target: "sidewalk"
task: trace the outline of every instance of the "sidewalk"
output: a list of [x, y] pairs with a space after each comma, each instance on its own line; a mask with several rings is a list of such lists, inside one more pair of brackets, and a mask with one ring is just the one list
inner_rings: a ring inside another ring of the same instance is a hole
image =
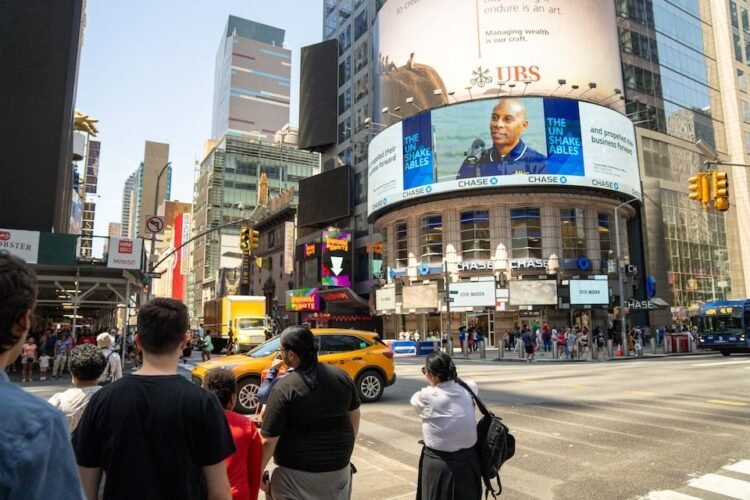
[[[580, 359], [567, 359], [561, 358], [553, 359], [552, 352], [536, 351], [533, 363], [572, 363], [597, 362], [643, 360], [654, 360], [674, 357], [697, 356], [711, 355], [718, 353], [711, 351], [698, 351], [679, 353], [664, 353], [662, 347], [657, 347], [656, 354], [651, 354], [650, 349], [644, 350], [643, 356], [608, 356], [605, 360], [589, 359], [585, 356]], [[527, 363], [526, 357], [521, 357], [518, 352], [504, 350], [501, 358], [496, 347], [486, 348], [486, 358], [481, 360], [479, 351], [469, 353], [468, 357], [464, 357], [460, 350], [454, 349], [454, 358], [459, 360], [470, 361], [492, 361], [502, 363]]]

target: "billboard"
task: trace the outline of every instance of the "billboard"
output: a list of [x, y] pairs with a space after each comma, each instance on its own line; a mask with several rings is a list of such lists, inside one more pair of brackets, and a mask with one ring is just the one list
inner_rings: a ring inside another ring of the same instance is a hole
[[402, 306], [404, 310], [415, 309], [435, 309], [437, 306], [437, 283], [433, 282], [428, 284], [404, 286], [402, 290]]
[[307, 288], [305, 289], [300, 289], [290, 290], [286, 292], [286, 311], [320, 311], [318, 288]]
[[449, 295], [452, 300], [450, 304], [450, 308], [496, 306], [495, 280], [490, 281], [464, 282], [450, 283]]
[[141, 265], [143, 249], [143, 240], [139, 238], [134, 239], [109, 237], [109, 247], [107, 268], [130, 269], [141, 269]]
[[513, 280], [509, 282], [509, 301], [511, 306], [546, 305], [558, 305], [557, 292], [557, 280]]
[[343, 166], [300, 180], [299, 187], [298, 226], [303, 227], [334, 222], [350, 215], [350, 189], [351, 167]]
[[321, 251], [321, 284], [325, 286], [348, 287], [352, 285], [351, 278], [352, 267], [351, 262], [351, 249], [352, 237], [351, 232], [337, 229], [331, 229], [323, 232]]
[[[417, 2], [386, 2], [380, 10], [374, 28], [373, 60], [377, 62], [377, 76], [374, 80], [376, 122], [393, 124], [393, 115], [381, 114], [382, 107], [401, 107], [400, 115], [418, 109], [405, 101], [408, 97], [422, 110], [444, 105], [448, 99], [466, 100], [511, 93], [540, 95], [565, 94], [572, 98], [585, 94], [584, 98], [597, 102], [612, 96], [614, 88], [623, 89], [614, 2], [598, 0], [552, 0], [521, 2], [514, 0], [477, 0], [473, 1], [432, 0]], [[618, 98], [610, 103], [623, 106]], [[557, 82], [561, 79], [567, 80], [563, 86]], [[597, 84], [590, 89], [589, 82]]]
[[393, 204], [421, 197], [457, 191], [469, 196], [468, 190], [524, 186], [587, 187], [616, 192], [629, 197], [641, 198], [634, 126], [628, 118], [606, 107], [568, 99], [528, 97], [478, 100], [449, 106], [415, 115], [387, 128], [371, 141], [368, 152], [368, 216]]
[[4, 250], [11, 254], [20, 258], [30, 264], [36, 264], [38, 261], [40, 233], [36, 231], [28, 231], [12, 229], [0, 229], [0, 250]]
[[570, 305], [605, 305], [609, 304], [609, 285], [606, 275], [602, 279], [584, 280], [570, 280]]

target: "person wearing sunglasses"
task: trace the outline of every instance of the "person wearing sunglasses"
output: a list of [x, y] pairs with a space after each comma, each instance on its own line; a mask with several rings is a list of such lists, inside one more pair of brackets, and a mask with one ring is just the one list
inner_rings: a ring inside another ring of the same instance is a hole
[[[481, 498], [482, 492], [479, 458], [475, 446], [477, 440], [475, 411], [472, 396], [460, 385], [455, 364], [448, 354], [438, 351], [427, 355], [422, 371], [429, 385], [414, 394], [410, 402], [422, 420], [423, 449], [420, 457], [417, 496], [417, 500], [477, 500]], [[476, 395], [479, 389], [474, 381], [466, 380], [467, 384]]]

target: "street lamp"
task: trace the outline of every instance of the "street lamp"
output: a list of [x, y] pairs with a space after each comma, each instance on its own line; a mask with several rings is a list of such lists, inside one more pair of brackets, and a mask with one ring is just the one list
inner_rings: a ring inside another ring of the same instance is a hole
[[623, 265], [622, 260], [618, 209], [635, 201], [640, 201], [639, 199], [635, 198], [622, 203], [614, 208], [615, 226], [616, 250], [618, 280], [620, 300], [620, 321], [621, 337], [623, 357], [627, 355], [627, 340], [625, 318], [625, 305], [624, 288]]
[[[162, 168], [157, 177], [154, 199], [152, 215], [156, 216], [157, 215], [159, 191], [160, 187], [161, 178], [167, 168], [171, 166], [171, 162], [167, 162]], [[156, 232], [152, 232], [148, 272], [153, 274], [155, 266], [155, 252]], [[147, 299], [150, 300], [152, 293], [152, 286], [149, 284]]]

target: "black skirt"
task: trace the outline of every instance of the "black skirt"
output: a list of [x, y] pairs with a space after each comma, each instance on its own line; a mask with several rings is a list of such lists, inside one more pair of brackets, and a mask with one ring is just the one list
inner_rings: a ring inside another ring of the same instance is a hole
[[481, 500], [482, 492], [479, 458], [475, 448], [462, 449], [455, 452], [443, 452], [424, 446], [420, 457], [417, 495], [416, 500]]

